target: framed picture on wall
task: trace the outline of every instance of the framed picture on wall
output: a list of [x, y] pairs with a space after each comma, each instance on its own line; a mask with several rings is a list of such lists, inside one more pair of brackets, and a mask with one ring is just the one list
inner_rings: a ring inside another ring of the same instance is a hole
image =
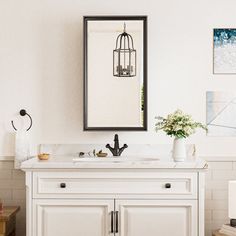
[[208, 130], [207, 135], [210, 136], [236, 136], [236, 118], [235, 120], [236, 114], [236, 92], [228, 91], [207, 91], [206, 96], [206, 104], [207, 124]]
[[217, 28], [213, 29], [213, 73], [216, 74], [236, 74], [236, 28]]

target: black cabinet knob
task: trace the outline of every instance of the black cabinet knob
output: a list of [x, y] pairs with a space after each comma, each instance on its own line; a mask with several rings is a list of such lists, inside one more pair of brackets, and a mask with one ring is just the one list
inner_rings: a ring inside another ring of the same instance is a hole
[[62, 188], [66, 188], [66, 183], [60, 183], [60, 187]]
[[171, 184], [170, 183], [166, 183], [165, 186], [165, 188], [171, 188]]

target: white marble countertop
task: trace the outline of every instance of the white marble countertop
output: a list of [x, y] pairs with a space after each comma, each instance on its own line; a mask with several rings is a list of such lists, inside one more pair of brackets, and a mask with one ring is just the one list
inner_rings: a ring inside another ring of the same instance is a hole
[[[95, 168], [104, 169], [115, 169], [124, 168], [131, 169], [129, 168], [148, 169], [190, 169], [203, 170], [208, 168], [207, 162], [202, 159], [193, 157], [189, 158], [184, 162], [175, 162], [168, 157], [163, 157], [156, 160], [150, 160], [151, 158], [159, 158], [155, 157], [146, 156], [148, 160], [144, 160], [145, 156], [141, 158], [142, 159], [137, 161], [137, 157], [135, 155], [133, 161], [131, 156], [127, 157], [122, 157], [128, 159], [128, 161], [115, 161], [116, 156], [110, 158], [114, 158], [114, 162], [108, 161], [110, 162], [103, 161], [94, 161], [85, 162], [87, 161], [77, 162], [73, 161], [73, 156], [52, 156], [46, 161], [42, 161], [35, 157], [29, 160], [22, 162], [21, 169], [26, 171], [32, 169], [91, 169]], [[98, 157], [91, 157], [97, 160]]]

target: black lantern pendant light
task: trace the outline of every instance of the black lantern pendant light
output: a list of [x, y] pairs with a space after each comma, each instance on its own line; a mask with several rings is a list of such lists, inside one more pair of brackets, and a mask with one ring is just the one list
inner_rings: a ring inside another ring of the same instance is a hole
[[122, 34], [119, 34], [116, 40], [116, 47], [113, 51], [113, 75], [117, 77], [132, 77], [136, 76], [136, 50], [134, 49], [133, 40], [132, 36], [126, 32], [126, 25], [124, 22], [124, 30]]

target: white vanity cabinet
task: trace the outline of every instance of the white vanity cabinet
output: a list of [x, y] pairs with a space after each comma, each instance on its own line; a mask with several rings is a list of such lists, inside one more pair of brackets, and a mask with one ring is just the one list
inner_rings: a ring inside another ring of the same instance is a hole
[[175, 164], [170, 167], [166, 165], [156, 164], [129, 165], [116, 163], [107, 165], [94, 166], [90, 164], [72, 165], [65, 164], [59, 166], [55, 163], [55, 168], [50, 164], [39, 162], [35, 159], [23, 163], [22, 168], [26, 173], [27, 199], [27, 236], [111, 236], [141, 236], [145, 235], [152, 236], [204, 236], [204, 171], [207, 165], [204, 161], [197, 163]]
[[120, 233], [117, 235], [124, 236], [140, 236], [147, 235], [154, 236], [158, 235], [163, 236], [197, 236], [198, 234], [198, 217], [197, 200], [140, 200], [136, 200], [118, 200], [116, 203], [116, 207], [119, 213], [120, 220], [119, 229]]
[[32, 227], [32, 232], [31, 230], [33, 236], [66, 236], [64, 235], [73, 236], [77, 236], [79, 235], [84, 236], [102, 236], [109, 235], [110, 225], [110, 215], [113, 210], [114, 206], [114, 200], [85, 200], [83, 199], [79, 200], [49, 199], [38, 199], [33, 201], [32, 220], [33, 218]]

